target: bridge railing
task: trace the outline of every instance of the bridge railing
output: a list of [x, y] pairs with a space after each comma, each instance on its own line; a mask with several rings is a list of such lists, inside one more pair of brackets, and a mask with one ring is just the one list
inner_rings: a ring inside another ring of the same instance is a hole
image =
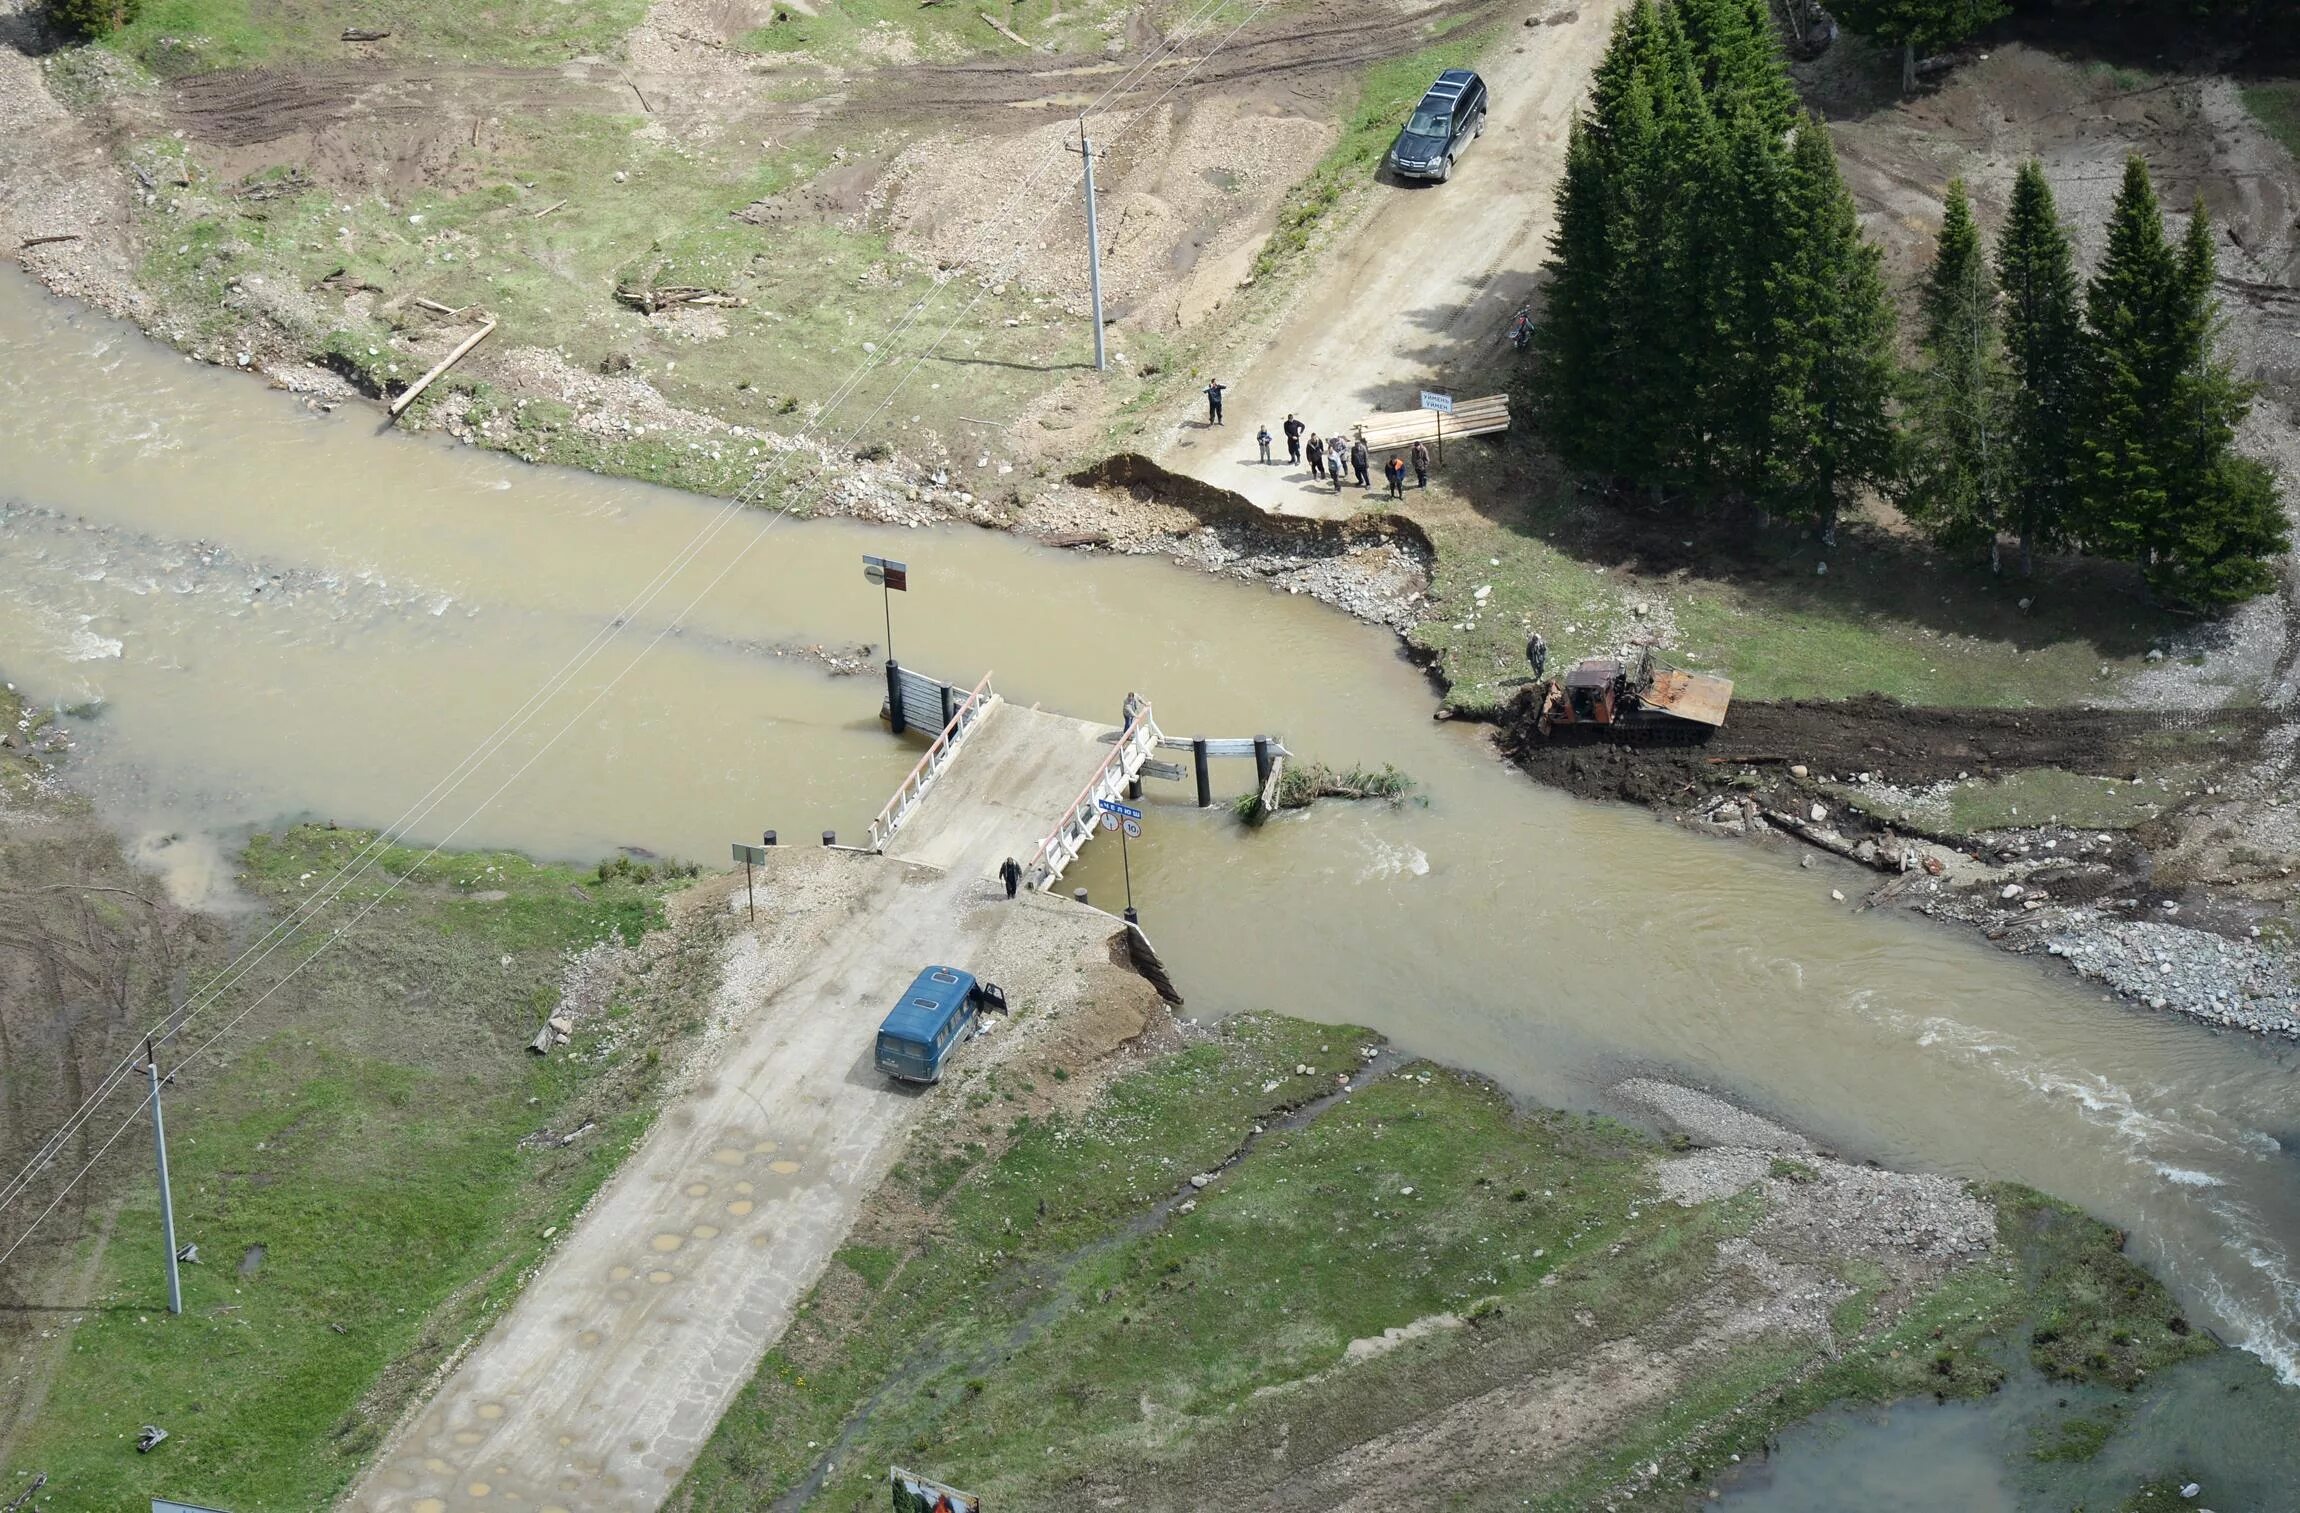
[[958, 704], [950, 719], [868, 828], [873, 850], [883, 851], [951, 760], [996, 696], [991, 687], [991, 674], [987, 674]]
[[1131, 724], [1120, 734], [1112, 749], [1033, 855], [1024, 873], [1030, 887], [1041, 890], [1051, 887], [1083, 849], [1100, 822], [1099, 800], [1119, 797], [1140, 772], [1144, 763], [1163, 738], [1152, 718], [1150, 703], [1141, 701]]

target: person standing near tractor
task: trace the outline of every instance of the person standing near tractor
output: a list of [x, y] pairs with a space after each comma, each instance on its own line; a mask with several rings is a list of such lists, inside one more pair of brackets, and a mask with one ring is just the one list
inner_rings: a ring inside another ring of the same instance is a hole
[[1281, 429], [1287, 445], [1289, 465], [1299, 465], [1303, 460], [1303, 439], [1306, 427], [1294, 414], [1288, 413]]
[[1354, 439], [1350, 451], [1350, 463], [1357, 485], [1362, 489], [1371, 490], [1370, 453], [1361, 434]]
[[1218, 380], [1210, 382], [1204, 391], [1208, 407], [1208, 424], [1218, 426], [1223, 424], [1223, 398], [1226, 386]]
[[1340, 437], [1330, 439], [1327, 450], [1328, 473], [1336, 495], [1342, 492], [1347, 449]]
[[1427, 444], [1417, 439], [1411, 449], [1411, 460], [1416, 479], [1417, 488], [1426, 489], [1428, 481], [1431, 454]]
[[1396, 500], [1402, 500], [1404, 495], [1404, 480], [1408, 465], [1400, 455], [1393, 453], [1388, 460], [1384, 470], [1388, 485], [1389, 497]]

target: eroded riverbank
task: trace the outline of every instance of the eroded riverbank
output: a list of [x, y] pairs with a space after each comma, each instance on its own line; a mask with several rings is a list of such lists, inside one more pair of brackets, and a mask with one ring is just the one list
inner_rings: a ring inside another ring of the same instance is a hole
[[[623, 614], [633, 632], [414, 828], [418, 836], [595, 859], [623, 845], [701, 857], [761, 828], [856, 835], [916, 756], [877, 727], [871, 688], [771, 648], [875, 641], [879, 607], [855, 573], [859, 550], [907, 557], [915, 572], [894, 629], [905, 660], [954, 677], [993, 668], [1007, 697], [1083, 713], [1143, 691], [1170, 731], [1280, 734], [1292, 748], [1333, 762], [1393, 763], [1419, 780], [1427, 804], [1302, 810], [1242, 836], [1229, 815], [1157, 786], [1131, 874], [1147, 928], [1207, 1015], [1273, 1005], [1368, 1019], [1399, 1043], [1559, 1107], [1593, 1108], [1627, 1071], [1660, 1070], [1788, 1115], [1836, 1149], [1901, 1165], [2025, 1180], [2131, 1229], [2140, 1255], [2234, 1339], [2288, 1362], [2296, 1340], [2290, 1262], [2300, 1229], [2300, 1180], [2286, 1151], [2293, 1068], [2280, 1054], [2098, 1002], [2066, 981], [1880, 912], [1842, 917], [1824, 906], [1851, 873], [1675, 834], [1632, 809], [1576, 804], [1533, 788], [1493, 758], [1483, 732], [1430, 722], [1427, 683], [1386, 634], [1302, 602], [1149, 561], [1049, 552], [997, 535], [738, 519], [702, 565], [640, 614], [632, 595], [716, 516], [696, 501], [369, 430], [158, 353], [118, 327], [42, 304], [7, 305], [11, 413], [45, 445], [18, 454], [11, 488], [60, 524], [1, 536], [0, 616], [42, 701], [104, 710], [67, 723], [83, 749], [75, 768], [105, 815], [156, 855], [228, 854], [234, 832], [290, 814], [383, 824], [409, 813], [598, 627]], [[1078, 878], [1103, 903], [1123, 894], [1118, 858], [1089, 852]], [[246, 574], [211, 580], [192, 571], [199, 542], [224, 545]]]

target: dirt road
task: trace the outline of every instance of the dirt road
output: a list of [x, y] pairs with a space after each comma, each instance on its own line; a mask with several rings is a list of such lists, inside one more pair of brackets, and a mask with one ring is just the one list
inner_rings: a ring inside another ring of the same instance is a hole
[[[847, 1231], [858, 1206], [890, 1164], [921, 1093], [892, 1084], [871, 1066], [872, 1030], [921, 965], [1002, 963], [1000, 980], [1018, 1007], [1060, 1010], [1080, 950], [1105, 950], [1112, 920], [1061, 898], [1030, 894], [1010, 904], [992, 873], [1003, 856], [1028, 854], [1108, 751], [1073, 722], [1005, 704], [994, 706], [961, 755], [952, 783], [922, 802], [917, 834], [943, 865], [819, 850], [780, 854], [762, 886], [762, 924], [732, 948], [714, 1017], [712, 1062], [595, 1200], [575, 1231], [467, 1356], [348, 1501], [353, 1509], [421, 1513], [514, 1506], [548, 1510], [653, 1510], [665, 1500]], [[980, 804], [986, 781], [998, 802]]]
[[1544, 253], [1569, 126], [1625, 0], [1594, 0], [1557, 25], [1513, 29], [1481, 65], [1494, 99], [1483, 138], [1466, 153], [1450, 183], [1431, 186], [1376, 185], [1380, 202], [1305, 276], [1302, 294], [1262, 354], [1244, 372], [1217, 375], [1227, 381], [1226, 426], [1217, 430], [1194, 417], [1175, 426], [1154, 455], [1164, 466], [1234, 491], [1273, 512], [1341, 518], [1359, 512], [1381, 491], [1377, 458], [1374, 493], [1309, 484], [1306, 468], [1260, 464], [1253, 437], [1259, 423], [1276, 434], [1289, 410], [1321, 435], [1345, 429], [1373, 410], [1412, 407], [1421, 388], [1487, 392], [1505, 352], [1506, 319], [1530, 291]]

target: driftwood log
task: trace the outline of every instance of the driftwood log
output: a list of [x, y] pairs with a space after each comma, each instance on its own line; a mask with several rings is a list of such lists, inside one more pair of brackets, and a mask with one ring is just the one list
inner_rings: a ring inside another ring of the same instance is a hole
[[720, 290], [698, 287], [657, 287], [622, 284], [615, 289], [614, 297], [619, 301], [650, 314], [662, 309], [680, 306], [739, 308], [748, 305], [748, 298]]
[[375, 42], [386, 39], [392, 34], [388, 31], [363, 28], [347, 27], [342, 31], [340, 40], [349, 43]]

